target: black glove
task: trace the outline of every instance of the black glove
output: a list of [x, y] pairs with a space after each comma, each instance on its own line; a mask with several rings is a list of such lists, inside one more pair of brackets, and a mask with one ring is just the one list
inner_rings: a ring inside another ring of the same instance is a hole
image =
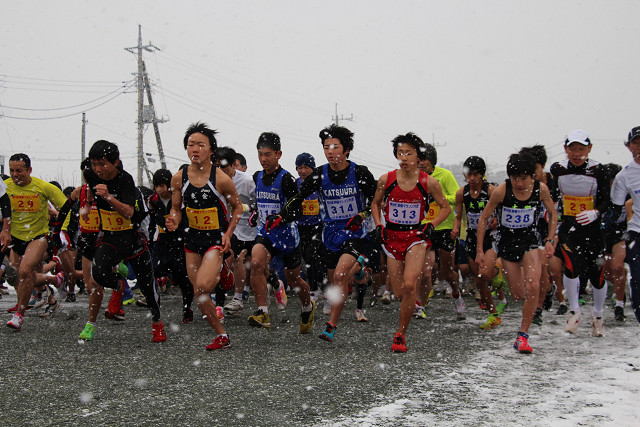
[[380, 244], [385, 243], [389, 242], [388, 241], [387, 229], [381, 224], [376, 227], [375, 232], [375, 238]]
[[253, 210], [252, 209], [251, 214], [248, 220], [250, 226], [252, 227], [256, 227], [258, 223], [259, 215], [258, 211], [257, 210]]
[[267, 233], [271, 231], [278, 226], [279, 226], [282, 221], [282, 216], [273, 214], [266, 217], [265, 229]]
[[419, 229], [418, 237], [422, 239], [423, 240], [429, 240], [433, 231], [434, 231], [434, 227], [432, 223], [428, 221], [420, 231]]
[[356, 232], [361, 229], [364, 219], [361, 214], [357, 214], [349, 220], [345, 227], [345, 229], [346, 229], [352, 232]]

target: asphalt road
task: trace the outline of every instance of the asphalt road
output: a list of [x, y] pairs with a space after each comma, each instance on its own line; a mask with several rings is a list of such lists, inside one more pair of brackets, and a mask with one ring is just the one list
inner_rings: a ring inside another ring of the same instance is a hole
[[[520, 306], [513, 303], [497, 330], [483, 331], [477, 327], [486, 317], [467, 296], [467, 320], [456, 322], [452, 299], [434, 297], [428, 309], [429, 319], [412, 321], [407, 337], [409, 349], [407, 354], [391, 354], [390, 346], [397, 323], [399, 302], [367, 308], [368, 323], [357, 323], [353, 314], [356, 301], [350, 300], [333, 344], [317, 339], [326, 318], [319, 309], [312, 335], [298, 334], [299, 299], [291, 296], [285, 314], [278, 313], [272, 301], [272, 329], [250, 328], [245, 319], [254, 308], [252, 297], [239, 318], [227, 318], [225, 323], [233, 348], [208, 353], [204, 348], [214, 337], [211, 329], [199, 315], [193, 324], [181, 324], [181, 298], [177, 295], [163, 296], [162, 311], [168, 338], [167, 343], [152, 343], [149, 313], [144, 308], [126, 306], [126, 322], [114, 322], [99, 316], [95, 340], [86, 343], [77, 341], [86, 319], [88, 297], [80, 295], [76, 303], [65, 303], [52, 319], [38, 317], [42, 311], [28, 310], [22, 332], [3, 327], [0, 331], [0, 362], [1, 370], [0, 425], [34, 424], [41, 425], [237, 425], [260, 426], [299, 425], [470, 425], [518, 422], [517, 405], [529, 405], [528, 411], [543, 418], [528, 420], [532, 425], [550, 415], [548, 408], [531, 406], [526, 396], [544, 396], [568, 369], [584, 369], [593, 358], [594, 350], [586, 321], [577, 337], [566, 338], [561, 326], [565, 319], [546, 312], [544, 326], [532, 331], [533, 356], [520, 355], [511, 348], [518, 327]], [[614, 346], [624, 345], [624, 355], [638, 353], [638, 324], [630, 318], [623, 324], [615, 325], [608, 309], [607, 338]], [[598, 396], [555, 409], [559, 413], [576, 413], [584, 409], [581, 405], [598, 407]], [[15, 295], [5, 295], [0, 302], [2, 313], [15, 304]], [[390, 403], [404, 402], [400, 415], [389, 420]], [[597, 411], [584, 425], [596, 425], [609, 419]], [[528, 387], [512, 389], [504, 386], [525, 379]], [[635, 372], [622, 357], [619, 368]], [[574, 349], [557, 343], [570, 340]], [[571, 357], [572, 363], [553, 362]], [[605, 340], [597, 343], [606, 351]]]

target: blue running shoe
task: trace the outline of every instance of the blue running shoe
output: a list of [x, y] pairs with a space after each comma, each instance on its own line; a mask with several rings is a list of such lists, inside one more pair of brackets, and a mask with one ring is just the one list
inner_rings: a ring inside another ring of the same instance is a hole
[[334, 338], [334, 336], [337, 326], [334, 324], [328, 322], [327, 321], [325, 330], [318, 336], [319, 338], [329, 342], [333, 342]]

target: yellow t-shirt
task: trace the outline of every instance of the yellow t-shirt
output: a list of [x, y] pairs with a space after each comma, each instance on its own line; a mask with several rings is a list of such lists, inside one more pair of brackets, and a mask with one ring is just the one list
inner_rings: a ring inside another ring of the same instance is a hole
[[31, 182], [24, 186], [17, 186], [10, 178], [5, 181], [7, 188], [6, 192], [9, 197], [11, 204], [11, 236], [21, 240], [28, 241], [38, 236], [44, 235], [49, 233], [49, 222], [48, 203], [49, 201], [59, 209], [62, 207], [67, 200], [62, 191], [52, 184], [35, 177], [31, 177]]

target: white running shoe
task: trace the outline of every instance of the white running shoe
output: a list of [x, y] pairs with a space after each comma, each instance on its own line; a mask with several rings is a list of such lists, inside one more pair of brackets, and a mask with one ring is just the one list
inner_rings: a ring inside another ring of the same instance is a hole
[[355, 312], [355, 316], [357, 321], [360, 322], [367, 322], [368, 320], [368, 318], [366, 318], [363, 311], [359, 309], [356, 309]]
[[331, 303], [329, 299], [325, 297], [324, 301], [323, 310], [323, 314], [326, 315], [330, 315], [331, 313]]
[[232, 298], [224, 307], [224, 309], [228, 314], [233, 315], [237, 315], [239, 311], [243, 310], [243, 303], [242, 301], [235, 298]]
[[416, 305], [413, 315], [415, 318], [422, 319], [427, 319], [427, 314], [426, 316], [425, 308], [422, 306]]
[[61, 304], [58, 300], [55, 300], [55, 302], [47, 305], [45, 309], [44, 313], [41, 314], [41, 317], [50, 317], [54, 315], [54, 314], [59, 308]]
[[598, 318], [592, 317], [592, 336], [597, 337], [603, 337], [605, 336], [604, 327], [604, 322], [602, 318]]
[[458, 320], [462, 320], [466, 319], [465, 310], [465, 306], [464, 301], [462, 297], [462, 295], [461, 295], [456, 299], [454, 301], [454, 305]]
[[20, 314], [16, 313], [15, 312], [9, 322], [7, 322], [6, 326], [8, 327], [20, 331], [23, 323], [23, 318]]
[[581, 314], [579, 313], [570, 312], [570, 314], [567, 320], [565, 327], [565, 332], [568, 332], [574, 334], [576, 333], [578, 329], [578, 325], [580, 322], [581, 318]]

